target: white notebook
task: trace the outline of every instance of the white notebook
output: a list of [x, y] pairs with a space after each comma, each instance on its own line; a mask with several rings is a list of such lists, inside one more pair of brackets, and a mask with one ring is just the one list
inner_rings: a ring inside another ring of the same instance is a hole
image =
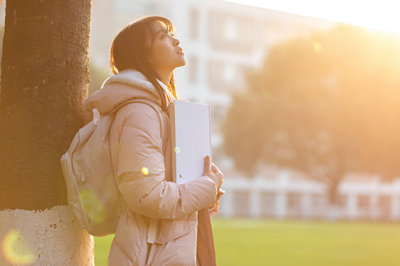
[[177, 100], [169, 104], [168, 110], [171, 123], [172, 164], [172, 174], [175, 182], [179, 184], [186, 183], [203, 175], [204, 169], [204, 156], [209, 155], [212, 160], [211, 151], [211, 128], [210, 105], [208, 104], [195, 103]]

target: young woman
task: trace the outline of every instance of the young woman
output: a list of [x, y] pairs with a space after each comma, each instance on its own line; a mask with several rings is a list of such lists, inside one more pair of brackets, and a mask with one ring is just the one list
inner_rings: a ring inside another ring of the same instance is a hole
[[[108, 258], [108, 264], [112, 266], [137, 265], [216, 265], [210, 219], [218, 210], [219, 199], [221, 195], [220, 188], [223, 181], [223, 174], [210, 160], [209, 156], [205, 156], [203, 176], [186, 184], [177, 184], [172, 182], [171, 167], [172, 150], [169, 133], [163, 143], [159, 117], [152, 107], [143, 103], [130, 103], [119, 109], [115, 116], [109, 135], [111, 154], [116, 180], [125, 206], [117, 227]], [[186, 60], [178, 39], [174, 37], [174, 26], [167, 18], [155, 16], [149, 16], [136, 21], [123, 28], [117, 35], [111, 44], [110, 64], [113, 75], [105, 81], [101, 89], [89, 97], [84, 104], [86, 110], [97, 108], [103, 115], [125, 101], [135, 98], [147, 99], [158, 104], [165, 110], [170, 102], [177, 98], [174, 81], [173, 69], [186, 65]], [[151, 224], [155, 225], [154, 239], [149, 239]], [[167, 126], [170, 119], [165, 114]]]

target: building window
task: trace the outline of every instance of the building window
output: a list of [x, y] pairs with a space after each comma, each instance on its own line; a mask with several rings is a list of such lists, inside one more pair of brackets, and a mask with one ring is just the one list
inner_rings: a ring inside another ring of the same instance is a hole
[[287, 196], [287, 204], [288, 216], [291, 217], [299, 217], [301, 214], [301, 194], [294, 192], [292, 193], [288, 193]]
[[237, 28], [235, 22], [232, 20], [226, 20], [225, 23], [224, 32], [224, 36], [227, 41], [232, 42], [236, 40], [237, 36]]
[[323, 217], [325, 213], [327, 207], [329, 203], [327, 198], [326, 195], [313, 194], [311, 197], [312, 202], [311, 205], [311, 215], [315, 217]]
[[210, 47], [215, 50], [219, 50], [225, 52], [229, 52], [246, 54], [250, 54], [257, 45], [255, 37], [257, 34], [257, 28], [255, 24], [255, 20], [251, 17], [240, 15], [235, 15], [224, 12], [214, 12], [209, 13], [209, 29], [208, 31], [210, 35], [209, 42], [210, 40]]
[[370, 197], [369, 195], [361, 194], [362, 195], [358, 195], [358, 200], [357, 202], [358, 206], [357, 211], [359, 216], [364, 217], [368, 217], [370, 210]]
[[212, 129], [213, 133], [217, 133], [221, 131], [221, 127], [225, 119], [227, 108], [221, 105], [216, 104], [212, 104], [211, 107], [211, 113], [213, 124]]
[[276, 193], [274, 192], [261, 192], [261, 215], [264, 216], [268, 217], [269, 216], [274, 216], [276, 211], [275, 208], [276, 210], [275, 204], [276, 206]]
[[189, 26], [190, 31], [189, 35], [192, 40], [196, 40], [198, 36], [199, 26], [198, 27], [199, 17], [198, 11], [197, 9], [193, 7], [193, 9], [192, 7], [189, 13], [190, 15], [190, 28]]
[[233, 200], [234, 212], [235, 216], [250, 216], [250, 207], [249, 209], [250, 204], [249, 199], [250, 201], [250, 191], [244, 190], [236, 190], [233, 195]]
[[391, 197], [388, 195], [380, 195], [378, 201], [378, 205], [380, 216], [380, 217], [385, 219], [390, 218], [391, 214]]
[[226, 64], [224, 68], [223, 77], [225, 83], [230, 83], [234, 81], [234, 80], [237, 76], [237, 71], [236, 67], [232, 64]]
[[192, 83], [196, 83], [197, 81], [198, 63], [197, 57], [193, 56], [189, 58], [189, 82]]
[[244, 89], [246, 86], [243, 75], [243, 69], [240, 65], [230, 62], [225, 62], [213, 60], [210, 60], [209, 65], [208, 73], [209, 77], [210, 85], [213, 91], [217, 92], [230, 93]]

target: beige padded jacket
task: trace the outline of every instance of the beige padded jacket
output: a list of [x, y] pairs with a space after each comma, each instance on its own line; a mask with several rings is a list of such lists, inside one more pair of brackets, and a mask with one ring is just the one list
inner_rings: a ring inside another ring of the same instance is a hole
[[[111, 155], [117, 184], [126, 205], [120, 218], [108, 257], [108, 266], [153, 265], [215, 265], [215, 257], [210, 220], [207, 207], [216, 202], [216, 187], [214, 181], [207, 176], [203, 176], [191, 182], [184, 184], [177, 184], [172, 181], [171, 159], [172, 151], [169, 128], [167, 128], [167, 140], [164, 154], [162, 139], [160, 132], [160, 123], [158, 115], [150, 106], [140, 103], [133, 103], [123, 106], [117, 113], [110, 131], [110, 143]], [[161, 103], [158, 93], [152, 84], [140, 72], [133, 70], [126, 70], [107, 79], [100, 90], [91, 95], [84, 103], [85, 112], [91, 112], [92, 108], [97, 108], [101, 114], [107, 113], [115, 106], [120, 103], [133, 98], [142, 98]], [[147, 240], [150, 218], [156, 219], [156, 232], [154, 244], [148, 244]], [[127, 84], [122, 81], [125, 74], [133, 83]], [[166, 123], [169, 127], [169, 116], [164, 115]], [[166, 97], [168, 104], [170, 99]]]

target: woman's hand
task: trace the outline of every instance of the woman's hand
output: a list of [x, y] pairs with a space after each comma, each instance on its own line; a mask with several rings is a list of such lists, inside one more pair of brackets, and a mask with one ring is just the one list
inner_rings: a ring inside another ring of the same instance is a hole
[[204, 159], [204, 170], [203, 175], [209, 176], [215, 183], [217, 192], [216, 199], [215, 203], [211, 204], [208, 208], [208, 211], [211, 219], [213, 217], [219, 212], [219, 201], [220, 197], [226, 192], [221, 188], [223, 181], [223, 176], [222, 172], [218, 169], [216, 165], [212, 163], [209, 155], [206, 155]]
[[226, 192], [222, 189], [220, 189], [217, 195], [217, 199], [215, 203], [210, 205], [208, 208], [208, 213], [209, 211], [210, 218], [213, 218], [217, 213], [218, 215], [219, 209], [220, 202], [219, 201], [220, 197]]
[[211, 160], [209, 155], [206, 155], [204, 159], [204, 169], [203, 176], [208, 176], [215, 182], [217, 190], [217, 193], [219, 193], [219, 191], [222, 185], [223, 181], [223, 174], [217, 167], [214, 163], [211, 163]]

